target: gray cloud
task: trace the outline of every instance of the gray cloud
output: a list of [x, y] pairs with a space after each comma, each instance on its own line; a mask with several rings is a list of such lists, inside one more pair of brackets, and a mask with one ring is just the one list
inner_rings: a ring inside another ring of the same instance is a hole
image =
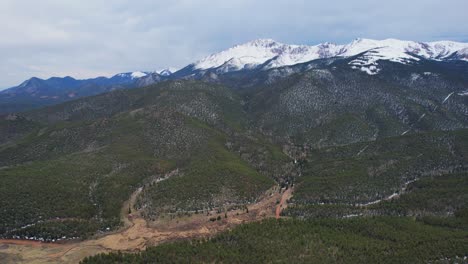
[[416, 0], [376, 1], [372, 0], [340, 1], [263, 0], [257, 1], [239, 0], [235, 1], [183, 0], [166, 1], [142, 0], [138, 1], [122, 0], [105, 1], [101, 0], [2, 0], [0, 4], [0, 87], [4, 88], [15, 85], [32, 76], [43, 77], [70, 75], [79, 78], [93, 77], [100, 75], [108, 76], [119, 72], [141, 70], [154, 70], [170, 66], [181, 67], [206, 55], [255, 38], [272, 38], [285, 43], [314, 44], [326, 41], [344, 43], [358, 37], [382, 39], [389, 37], [425, 41], [442, 40], [468, 41], [468, 33], [466, 29], [468, 0]]

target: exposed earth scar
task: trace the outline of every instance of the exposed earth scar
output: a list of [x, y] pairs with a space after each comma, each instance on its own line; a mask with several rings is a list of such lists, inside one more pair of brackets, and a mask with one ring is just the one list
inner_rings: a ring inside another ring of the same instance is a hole
[[[248, 210], [240, 209], [219, 213], [215, 209], [208, 214], [195, 214], [188, 217], [182, 217], [171, 220], [160, 219], [153, 222], [146, 221], [135, 208], [135, 203], [143, 188], [137, 189], [123, 205], [121, 215], [124, 227], [119, 231], [97, 238], [78, 242], [58, 243], [43, 243], [38, 241], [16, 240], [0, 240], [0, 255], [5, 253], [7, 263], [77, 263], [87, 256], [114, 251], [133, 252], [143, 250], [147, 247], [170, 241], [203, 237], [208, 237], [225, 230], [230, 229], [239, 224], [256, 221], [271, 217], [280, 218], [280, 213], [287, 206], [286, 202], [291, 196], [293, 191], [291, 188], [280, 192], [277, 186], [269, 190], [260, 197], [257, 203], [248, 205]], [[220, 220], [210, 222], [210, 218], [221, 216]], [[128, 214], [130, 208], [131, 214]]]

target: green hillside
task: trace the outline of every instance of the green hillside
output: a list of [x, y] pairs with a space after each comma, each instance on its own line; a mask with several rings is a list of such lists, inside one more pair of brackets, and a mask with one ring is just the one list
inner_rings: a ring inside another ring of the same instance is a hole
[[342, 220], [338, 219], [325, 219], [304, 221], [298, 220], [272, 220], [241, 226], [229, 232], [224, 233], [206, 241], [201, 240], [168, 244], [148, 249], [142, 253], [132, 254], [115, 253], [90, 257], [83, 260], [82, 264], [101, 263], [361, 263], [365, 262], [374, 263], [425, 263], [429, 262], [442, 263], [449, 257], [449, 262], [462, 259], [455, 256], [466, 256], [468, 230], [460, 230], [455, 228], [435, 226], [406, 218], [376, 217], [378, 218], [359, 218]]
[[137, 189], [143, 188], [136, 199], [136, 207], [147, 221], [167, 215], [181, 215], [223, 208], [246, 208], [274, 185], [292, 189], [293, 193], [282, 213], [286, 220], [246, 224], [204, 241], [187, 241], [161, 245], [135, 255], [115, 253], [86, 259], [84, 263], [227, 262], [257, 263], [261, 262], [390, 263], [422, 263], [467, 256], [468, 140], [467, 97], [458, 94], [467, 84], [456, 67], [452, 71], [434, 62], [411, 65], [383, 63], [381, 73], [371, 76], [359, 71], [350, 71], [347, 59], [326, 61], [299, 73], [294, 67], [262, 72], [250, 86], [246, 85], [249, 76], [241, 72], [218, 79], [168, 81], [138, 89], [118, 90], [43, 108], [0, 117], [0, 238], [30, 239], [50, 242], [65, 239], [84, 239], [120, 228], [123, 205]]
[[[227, 202], [240, 205], [253, 201], [282, 177], [282, 166], [290, 163], [289, 159], [261, 137], [248, 135], [238, 97], [225, 88], [214, 85], [192, 82], [173, 82], [137, 90], [122, 91], [64, 104], [25, 114], [31, 120], [40, 124], [23, 137], [14, 131], [19, 139], [4, 146], [0, 152], [1, 161], [0, 180], [0, 201], [3, 212], [0, 217], [0, 234], [4, 237], [32, 237], [52, 240], [63, 236], [84, 238], [99, 230], [103, 231], [118, 228], [120, 211], [123, 204], [137, 188], [170, 172], [177, 169], [178, 175], [160, 184], [147, 188], [139, 200], [140, 206], [145, 206], [148, 217], [164, 212], [220, 207]], [[128, 102], [119, 104], [122, 93], [127, 93]], [[107, 104], [101, 105], [103, 99]]]

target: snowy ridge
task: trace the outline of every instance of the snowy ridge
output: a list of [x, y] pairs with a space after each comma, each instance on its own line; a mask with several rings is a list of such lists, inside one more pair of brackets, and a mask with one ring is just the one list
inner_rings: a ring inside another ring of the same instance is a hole
[[179, 69], [172, 67], [170, 67], [168, 68], [157, 70], [154, 72], [156, 73], [163, 76], [167, 76], [171, 75]]
[[280, 44], [271, 39], [258, 39], [260, 40], [255, 40], [242, 45], [237, 45], [229, 49], [209, 56], [193, 64], [195, 69], [204, 69], [215, 68], [221, 66], [232, 59], [231, 66], [240, 69], [249, 64], [260, 64], [278, 55], [278, 51]]
[[147, 74], [143, 72], [137, 71], [139, 72], [132, 72], [131, 75], [132, 78], [140, 78], [146, 76]]
[[341, 57], [347, 57], [362, 54], [359, 58], [350, 62], [352, 68], [359, 69], [370, 74], [376, 74], [379, 72], [378, 65], [378, 60], [387, 60], [400, 63], [407, 63], [413, 61], [418, 61], [420, 57], [433, 60], [456, 59], [464, 60], [468, 61], [468, 43], [462, 43], [449, 41], [423, 42], [406, 41], [394, 39], [377, 40], [367, 39], [356, 39], [349, 44], [339, 45], [328, 42], [313, 46], [301, 45], [290, 45], [277, 42], [271, 39], [258, 39], [241, 45], [237, 45], [227, 50], [213, 54], [198, 61], [193, 64], [193, 69], [204, 70], [218, 68], [219, 71], [224, 72], [246, 69], [251, 69], [268, 62], [263, 68], [267, 69], [293, 65], [310, 61], [322, 58]]

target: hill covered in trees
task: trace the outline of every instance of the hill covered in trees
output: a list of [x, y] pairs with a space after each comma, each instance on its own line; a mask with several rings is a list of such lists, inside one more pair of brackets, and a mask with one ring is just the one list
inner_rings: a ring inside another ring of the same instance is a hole
[[135, 89], [123, 89], [34, 110], [1, 116], [0, 124], [0, 237], [55, 242], [59, 240], [81, 240], [115, 231], [122, 227], [123, 205], [136, 190], [141, 190], [135, 202], [135, 207], [148, 222], [165, 215], [189, 215], [193, 213], [245, 208], [274, 187], [294, 190], [282, 215], [286, 220], [248, 224], [206, 240], [187, 241], [161, 245], [135, 255], [115, 253], [88, 258], [83, 262], [142, 263], [181, 261], [196, 262], [335, 262], [420, 262], [453, 260], [467, 255], [467, 238], [468, 97], [463, 94], [468, 84], [465, 63], [424, 61], [418, 64], [381, 63], [379, 74], [373, 75], [350, 69], [349, 63], [356, 58], [323, 60], [258, 72], [233, 72], [215, 76], [208, 71], [193, 80], [173, 80]]

